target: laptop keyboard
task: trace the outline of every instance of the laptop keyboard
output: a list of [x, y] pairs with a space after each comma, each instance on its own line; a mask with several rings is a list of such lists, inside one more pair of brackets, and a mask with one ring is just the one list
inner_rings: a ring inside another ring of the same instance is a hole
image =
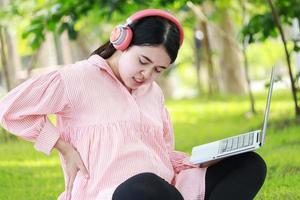
[[242, 135], [236, 137], [230, 138], [220, 141], [219, 152], [220, 153], [224, 153], [230, 151], [236, 150], [242, 148], [252, 145], [254, 141], [253, 142], [254, 134], [256, 132], [250, 132], [250, 133]]

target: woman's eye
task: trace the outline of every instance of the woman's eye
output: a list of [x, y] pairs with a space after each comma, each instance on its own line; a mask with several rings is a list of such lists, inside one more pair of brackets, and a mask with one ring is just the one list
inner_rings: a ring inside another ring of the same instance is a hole
[[157, 73], [161, 73], [163, 71], [159, 68], [155, 68], [155, 70]]
[[144, 65], [148, 63], [143, 62], [140, 60], [139, 59], [140, 64]]

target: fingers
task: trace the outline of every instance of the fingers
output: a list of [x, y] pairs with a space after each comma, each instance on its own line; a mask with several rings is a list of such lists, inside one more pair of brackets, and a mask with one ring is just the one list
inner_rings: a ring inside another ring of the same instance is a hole
[[83, 173], [86, 178], [89, 178], [89, 174], [88, 171], [85, 166], [83, 162], [81, 161], [79, 165], [79, 170]]
[[67, 182], [66, 191], [65, 200], [70, 200], [69, 194], [68, 185], [70, 181], [70, 180], [69, 176]]
[[67, 189], [66, 187], [67, 191], [66, 194], [65, 198], [66, 196], [65, 200], [70, 200], [68, 199], [69, 195], [68, 185], [70, 181], [70, 178], [68, 178], [67, 183]]
[[78, 163], [77, 166], [80, 171], [87, 179], [89, 178], [89, 174], [87, 168], [86, 168], [82, 159], [80, 155], [80, 154], [75, 147], [74, 148], [77, 152], [79, 156], [79, 162], [76, 163]]
[[217, 159], [215, 160], [210, 161], [200, 164], [200, 168], [209, 167], [216, 164], [217, 163], [221, 160], [223, 159]]
[[75, 181], [76, 174], [75, 172], [75, 174], [70, 176], [67, 183], [67, 192], [66, 196], [67, 200], [71, 200], [71, 196], [73, 185], [74, 179]]

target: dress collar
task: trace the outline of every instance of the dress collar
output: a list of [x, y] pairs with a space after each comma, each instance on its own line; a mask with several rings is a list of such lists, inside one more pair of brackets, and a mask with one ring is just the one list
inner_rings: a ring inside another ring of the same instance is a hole
[[97, 66], [97, 67], [106, 71], [112, 76], [116, 78], [117, 78], [114, 74], [111, 68], [105, 59], [98, 55], [95, 54], [91, 56], [86, 60], [90, 63], [95, 66]]
[[[94, 54], [95, 55], [91, 55], [87, 60], [88, 62], [97, 67], [100, 69], [104, 70], [108, 73], [113, 77], [119, 82], [123, 85], [117, 78], [113, 72], [111, 68], [105, 59], [98, 55]], [[143, 85], [138, 88], [131, 91], [131, 94], [136, 95], [140, 95], [145, 93], [151, 88], [152, 84], [147, 84]], [[127, 88], [126, 89], [127, 91]]]

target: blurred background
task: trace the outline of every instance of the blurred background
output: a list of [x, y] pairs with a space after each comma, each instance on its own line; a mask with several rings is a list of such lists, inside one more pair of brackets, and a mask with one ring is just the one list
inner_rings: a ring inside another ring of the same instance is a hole
[[[176, 149], [190, 154], [192, 147], [197, 145], [240, 133], [261, 128], [272, 66], [276, 66], [276, 82], [274, 86], [266, 145], [258, 151], [266, 161], [268, 166], [268, 174], [265, 184], [256, 199], [300, 199], [300, 100], [300, 32], [299, 28], [300, 14], [300, 0], [200, 0], [196, 1], [174, 0], [85, 0], [0, 0], [0, 97], [30, 77], [53, 70], [86, 58], [97, 48], [108, 40], [114, 26], [124, 23], [127, 17], [140, 9], [155, 8], [167, 10], [176, 16], [182, 23], [185, 33], [185, 40], [175, 63], [158, 81], [165, 94], [174, 127], [176, 142]], [[0, 199], [55, 199], [64, 189], [64, 182], [57, 152], [53, 151], [50, 157], [34, 150], [31, 143], [20, 140], [0, 127]], [[50, 115], [51, 120], [55, 123], [55, 116]]]

